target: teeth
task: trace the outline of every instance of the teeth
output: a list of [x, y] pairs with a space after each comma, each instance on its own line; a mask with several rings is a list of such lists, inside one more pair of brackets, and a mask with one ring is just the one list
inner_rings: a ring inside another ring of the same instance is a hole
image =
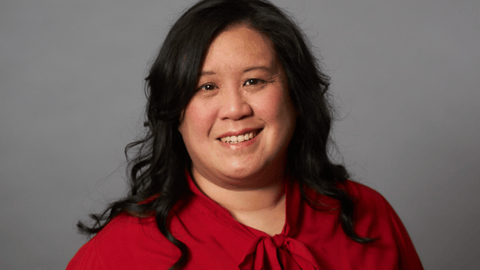
[[229, 136], [221, 138], [220, 140], [225, 143], [230, 143], [235, 144], [240, 142], [247, 141], [255, 137], [258, 134], [254, 134], [254, 132], [250, 132], [245, 134], [237, 136]]

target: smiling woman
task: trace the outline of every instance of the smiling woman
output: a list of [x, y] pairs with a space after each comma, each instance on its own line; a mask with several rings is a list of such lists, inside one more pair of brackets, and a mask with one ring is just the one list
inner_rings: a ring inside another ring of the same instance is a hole
[[[209, 46], [199, 79], [200, 88], [194, 95], [187, 106], [180, 122], [179, 129], [192, 162], [192, 175], [200, 189], [209, 197], [229, 210], [240, 222], [273, 235], [281, 232], [284, 222], [284, 200], [279, 200], [283, 191], [287, 151], [295, 126], [295, 110], [289, 96], [287, 80], [282, 67], [278, 62], [275, 51], [270, 41], [260, 33], [246, 26], [235, 26], [219, 34]], [[261, 211], [277, 216], [268, 217], [276, 222], [266, 222], [261, 219], [263, 215], [253, 219], [248, 219], [248, 211]], [[247, 207], [244, 200], [252, 202]], [[240, 211], [245, 218], [239, 219]], [[239, 199], [232, 200], [233, 196]]]
[[256, 189], [276, 183], [284, 177], [284, 170], [280, 169], [286, 166], [287, 147], [292, 137], [295, 126], [295, 110], [289, 95], [287, 81], [282, 67], [278, 62], [275, 51], [269, 40], [256, 31], [245, 26], [237, 26], [221, 33], [214, 39], [207, 52], [199, 81], [200, 89], [194, 95], [185, 109], [183, 117], [180, 122], [179, 130], [193, 163], [192, 172], [197, 184], [205, 191], [203, 187], [208, 181], [226, 189]]
[[327, 153], [332, 118], [328, 98], [328, 77], [321, 72], [300, 30], [286, 14], [265, 0], [203, 0], [188, 9], [171, 28], [147, 78], [147, 132], [144, 138], [127, 146], [127, 150], [138, 149], [130, 164], [131, 190], [125, 198], [114, 203], [102, 215], [92, 215], [97, 223], [89, 227], [80, 222], [79, 227], [82, 232], [96, 235], [78, 251], [66, 269], [387, 269], [423, 269], [408, 235], [399, 218], [383, 197], [371, 189], [349, 180], [345, 167], [331, 163]]

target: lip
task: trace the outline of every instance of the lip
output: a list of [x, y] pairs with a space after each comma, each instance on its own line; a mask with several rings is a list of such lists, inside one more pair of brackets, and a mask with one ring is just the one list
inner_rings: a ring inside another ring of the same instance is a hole
[[260, 133], [263, 129], [264, 128], [247, 128], [239, 131], [235, 131], [227, 132], [221, 135], [216, 139], [219, 140], [224, 137], [231, 136], [237, 136], [252, 132]]
[[[229, 132], [222, 134], [222, 137], [219, 137], [217, 140], [219, 144], [227, 149], [228, 149], [237, 151], [241, 149], [246, 149], [250, 147], [256, 143], [258, 139], [262, 135], [261, 132], [264, 128], [250, 128], [248, 129], [244, 129], [240, 131], [230, 132]], [[231, 136], [238, 136], [250, 132], [255, 132], [256, 136], [251, 139], [246, 141], [240, 142], [234, 144], [220, 141], [222, 140], [220, 139], [224, 137]]]

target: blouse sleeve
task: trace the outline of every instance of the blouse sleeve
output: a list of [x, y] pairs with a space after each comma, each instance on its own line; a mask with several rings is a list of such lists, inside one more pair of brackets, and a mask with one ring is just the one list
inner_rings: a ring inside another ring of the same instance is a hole
[[69, 270], [91, 269], [95, 270], [105, 269], [127, 270], [134, 269], [138, 270], [155, 269], [168, 269], [176, 262], [180, 254], [179, 250], [160, 233], [153, 218], [149, 219], [144, 219], [132, 217], [125, 214], [120, 214], [108, 224], [96, 235], [81, 247], [69, 263], [66, 269]]
[[96, 270], [105, 269], [102, 264], [98, 255], [96, 248], [95, 249], [94, 238], [81, 247], [74, 256], [69, 263], [66, 268], [66, 270], [76, 270], [89, 269]]
[[407, 232], [407, 231], [402, 222], [397, 214], [389, 204], [386, 200], [385, 203], [390, 207], [390, 217], [392, 226], [392, 230], [395, 232], [394, 237], [395, 235], [397, 245], [399, 252], [400, 257], [399, 264], [399, 269], [403, 270], [418, 269], [423, 269], [422, 265], [415, 249], [412, 241]]
[[360, 235], [375, 238], [373, 245], [381, 249], [386, 247], [390, 250], [388, 258], [395, 259], [396, 269], [403, 270], [422, 270], [423, 267], [412, 242], [404, 225], [395, 211], [385, 198], [375, 190], [360, 184], [354, 183], [354, 196], [357, 200], [356, 204], [357, 228], [359, 229]]

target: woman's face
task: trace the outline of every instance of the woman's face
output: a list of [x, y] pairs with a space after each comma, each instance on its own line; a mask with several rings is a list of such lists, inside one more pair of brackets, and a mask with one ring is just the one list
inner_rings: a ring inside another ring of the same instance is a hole
[[193, 164], [193, 173], [196, 178], [203, 178], [218, 185], [229, 188], [244, 188], [268, 185], [274, 176], [282, 175], [285, 170], [287, 149], [295, 128], [296, 112], [289, 95], [287, 79], [270, 40], [255, 30], [242, 26], [225, 30], [215, 38], [208, 49], [204, 63], [200, 71], [197, 86], [197, 90], [184, 111], [180, 122], [179, 129]]

